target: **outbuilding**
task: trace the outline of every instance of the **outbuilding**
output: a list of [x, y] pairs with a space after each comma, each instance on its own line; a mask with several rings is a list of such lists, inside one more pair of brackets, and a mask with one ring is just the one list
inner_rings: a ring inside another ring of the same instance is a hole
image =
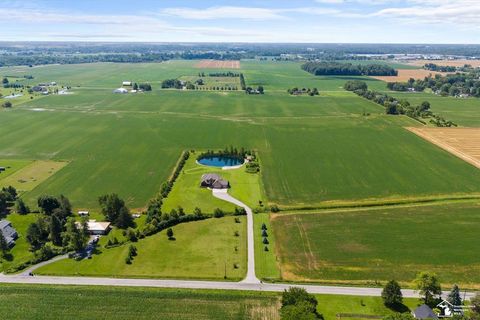
[[128, 93], [128, 90], [124, 88], [118, 88], [113, 91], [115, 93], [124, 94]]
[[79, 211], [78, 210], [78, 215], [82, 217], [87, 216], [89, 216], [89, 211], [83, 210]]
[[123, 81], [122, 84], [124, 86], [132, 86], [132, 82], [130, 81]]

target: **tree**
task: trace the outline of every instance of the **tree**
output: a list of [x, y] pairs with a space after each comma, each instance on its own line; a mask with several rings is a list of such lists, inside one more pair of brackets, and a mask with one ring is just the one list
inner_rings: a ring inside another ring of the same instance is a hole
[[424, 296], [424, 303], [428, 305], [433, 305], [435, 301], [435, 296], [441, 295], [441, 286], [437, 277], [436, 274], [432, 273], [424, 272], [420, 272], [417, 276], [415, 280], [414, 280], [416, 288], [420, 293], [420, 294]]
[[106, 195], [99, 197], [99, 202], [102, 212], [107, 220], [111, 222], [115, 222], [120, 212], [120, 211], [125, 205], [124, 200], [120, 199], [118, 195], [114, 193]]
[[203, 215], [202, 214], [202, 212], [200, 208], [198, 207], [197, 206], [194, 210], [194, 215], [199, 216]]
[[8, 78], [4, 77], [2, 80], [2, 84], [8, 84], [9, 82]]
[[9, 249], [10, 249], [6, 240], [2, 232], [0, 232], [0, 253], [1, 257], [5, 257], [9, 253]]
[[462, 305], [462, 300], [460, 294], [460, 290], [458, 286], [458, 285], [455, 284], [452, 288], [450, 293], [448, 294], [447, 301], [451, 303], [451, 304], [455, 306], [459, 306]]
[[475, 314], [477, 319], [480, 319], [480, 293], [477, 292], [475, 296], [471, 299], [471, 304], [473, 313]]
[[135, 223], [134, 224], [133, 218], [129, 211], [126, 207], [122, 207], [114, 223], [114, 225], [121, 229], [125, 229], [130, 227], [134, 227]]
[[4, 192], [7, 197], [7, 200], [10, 201], [14, 201], [17, 199], [18, 193], [17, 195], [17, 190], [12, 186], [7, 186], [9, 187], [4, 187], [2, 188], [2, 192]]
[[134, 83], [133, 86], [133, 90], [138, 90], [139, 87], [138, 87], [137, 83]]
[[7, 198], [8, 200], [8, 196], [3, 192], [0, 192], [0, 215], [3, 214], [7, 213], [8, 203]]
[[397, 281], [393, 280], [390, 280], [386, 285], [382, 291], [382, 297], [385, 305], [390, 306], [401, 305], [403, 301], [403, 298], [400, 286]]
[[168, 228], [167, 231], [167, 236], [170, 241], [173, 237], [174, 235], [172, 228]]
[[291, 287], [283, 292], [281, 301], [282, 305], [281, 311], [282, 319], [323, 319], [323, 317], [317, 313], [316, 309], [317, 309], [318, 302], [314, 296], [306, 292], [306, 290], [302, 288], [295, 287]]
[[58, 200], [59, 204], [59, 209], [61, 210], [63, 217], [63, 218], [67, 218], [67, 217], [72, 215], [72, 207], [70, 202], [68, 198], [63, 195], [60, 195], [57, 200]]
[[258, 86], [257, 90], [259, 93], [260, 94], [264, 94], [264, 87], [262, 86]]
[[66, 230], [64, 233], [64, 242], [67, 247], [71, 250], [78, 252], [84, 250], [87, 244], [88, 240], [88, 229], [87, 225], [86, 220], [83, 220], [78, 226], [74, 218], [68, 218], [66, 225]]
[[54, 209], [60, 208], [60, 204], [57, 198], [53, 196], [47, 195], [43, 195], [38, 198], [37, 202], [38, 206], [42, 211], [43, 213], [47, 215], [51, 215], [53, 213]]
[[32, 250], [38, 250], [43, 244], [47, 242], [49, 233], [48, 227], [43, 218], [39, 218], [35, 223], [30, 224], [27, 230], [26, 238], [30, 245]]
[[2, 105], [4, 108], [11, 108], [13, 106], [11, 102], [10, 101], [8, 101], [6, 102]]
[[17, 213], [22, 215], [26, 214], [30, 212], [30, 210], [29, 208], [21, 198], [18, 198], [16, 202], [15, 209]]
[[55, 246], [60, 246], [62, 245], [63, 219], [61, 215], [62, 214], [57, 211], [55, 213], [50, 216], [50, 224], [49, 222], [50, 230], [50, 238], [52, 242]]
[[216, 218], [220, 218], [224, 216], [225, 215], [223, 211], [224, 210], [219, 209], [221, 208], [216, 208], [214, 211], [214, 217]]

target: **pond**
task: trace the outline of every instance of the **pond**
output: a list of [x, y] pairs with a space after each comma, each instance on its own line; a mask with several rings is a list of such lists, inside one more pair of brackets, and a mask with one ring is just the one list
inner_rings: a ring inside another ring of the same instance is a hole
[[212, 156], [208, 156], [210, 157], [205, 157], [198, 160], [198, 164], [199, 163], [203, 165], [217, 167], [230, 167], [237, 166], [243, 164], [243, 160], [235, 157], [230, 157]]

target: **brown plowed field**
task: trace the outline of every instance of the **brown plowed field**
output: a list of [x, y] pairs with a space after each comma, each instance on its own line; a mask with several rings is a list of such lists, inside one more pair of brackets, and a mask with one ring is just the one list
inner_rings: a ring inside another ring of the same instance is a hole
[[417, 79], [422, 79], [429, 76], [430, 75], [434, 76], [436, 74], [440, 74], [445, 75], [446, 73], [435, 72], [433, 71], [422, 69], [398, 69], [398, 75], [396, 76], [371, 76], [371, 77], [382, 81], [389, 82], [405, 82], [409, 80], [410, 78]]
[[428, 127], [416, 128], [410, 127], [406, 129], [416, 134], [426, 140], [436, 145], [480, 169], [480, 128], [426, 128]]
[[473, 67], [480, 67], [480, 60], [413, 60], [415, 61], [408, 62], [408, 64], [422, 67], [426, 64], [431, 63], [441, 66], [449, 66], [462, 67], [466, 64], [468, 64], [472, 66]]
[[240, 61], [236, 60], [202, 60], [195, 65], [196, 68], [213, 69], [240, 69]]

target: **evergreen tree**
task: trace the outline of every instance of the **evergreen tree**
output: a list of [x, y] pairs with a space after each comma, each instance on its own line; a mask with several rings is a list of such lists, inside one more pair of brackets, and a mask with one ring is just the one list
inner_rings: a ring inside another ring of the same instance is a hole
[[382, 297], [385, 305], [389, 306], [393, 306], [402, 304], [403, 300], [403, 298], [400, 286], [397, 281], [393, 280], [390, 280], [386, 285], [382, 291]]
[[451, 303], [451, 304], [455, 306], [459, 306], [462, 305], [462, 300], [460, 294], [460, 290], [458, 286], [458, 285], [455, 284], [452, 288], [452, 289], [447, 298], [447, 301]]
[[17, 213], [22, 215], [30, 212], [30, 210], [23, 200], [20, 198], [18, 198], [16, 202], [16, 207], [15, 209]]
[[1, 231], [0, 233], [0, 254], [3, 258], [4, 257], [9, 253], [9, 247], [7, 242]]
[[168, 228], [167, 231], [167, 236], [170, 241], [173, 237], [174, 235], [172, 228]]
[[58, 211], [50, 216], [50, 224], [49, 222], [50, 228], [50, 238], [53, 244], [57, 246], [61, 246], [62, 244], [62, 240], [63, 224], [62, 222], [63, 218], [59, 215]]
[[114, 225], [121, 229], [124, 229], [135, 226], [133, 219], [133, 218], [129, 211], [126, 207], [122, 207], [120, 210], [119, 214], [115, 221]]

